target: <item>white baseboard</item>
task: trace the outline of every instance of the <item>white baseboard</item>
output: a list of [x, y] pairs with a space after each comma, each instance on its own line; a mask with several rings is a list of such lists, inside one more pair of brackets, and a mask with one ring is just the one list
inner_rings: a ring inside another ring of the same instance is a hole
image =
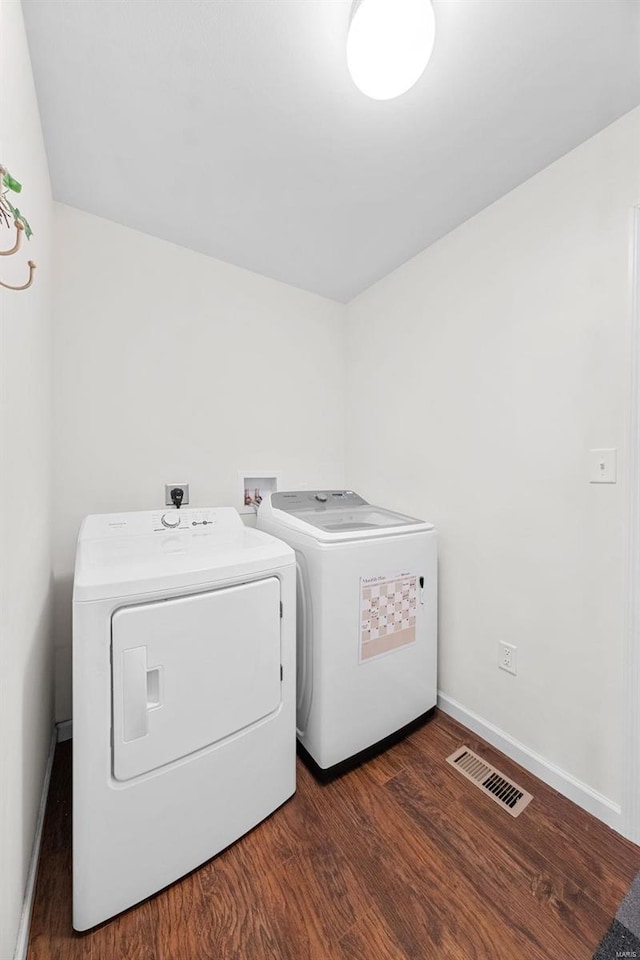
[[623, 832], [621, 807], [527, 747], [500, 729], [439, 691], [438, 698], [438, 706], [442, 711], [485, 740], [512, 760], [582, 808], [602, 821], [619, 833]]
[[57, 729], [57, 738], [58, 742], [63, 742], [72, 738], [72, 720], [68, 720], [57, 723], [56, 727]]
[[37, 874], [47, 800], [56, 745], [58, 738], [58, 729], [54, 727], [52, 733], [43, 783], [42, 791], [30, 861], [24, 898], [14, 956], [14, 960], [26, 960], [28, 948], [31, 919], [34, 900]]

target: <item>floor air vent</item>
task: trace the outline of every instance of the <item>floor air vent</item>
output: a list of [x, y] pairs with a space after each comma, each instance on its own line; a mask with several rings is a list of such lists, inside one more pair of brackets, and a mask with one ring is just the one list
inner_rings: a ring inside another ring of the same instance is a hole
[[446, 759], [457, 770], [509, 812], [513, 817], [517, 817], [533, 798], [532, 796], [466, 747], [462, 746]]

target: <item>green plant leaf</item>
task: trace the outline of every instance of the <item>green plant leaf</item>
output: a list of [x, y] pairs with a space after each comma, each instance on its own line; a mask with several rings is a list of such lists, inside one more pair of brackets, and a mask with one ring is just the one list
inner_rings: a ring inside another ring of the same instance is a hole
[[20, 193], [22, 189], [22, 185], [16, 180], [7, 172], [3, 176], [3, 182], [6, 187], [14, 192]]
[[33, 234], [33, 232], [28, 221], [18, 208], [14, 207], [9, 200], [5, 197], [4, 200], [6, 204], [9, 208], [14, 219], [20, 222], [24, 227], [25, 235], [27, 239], [30, 239]]

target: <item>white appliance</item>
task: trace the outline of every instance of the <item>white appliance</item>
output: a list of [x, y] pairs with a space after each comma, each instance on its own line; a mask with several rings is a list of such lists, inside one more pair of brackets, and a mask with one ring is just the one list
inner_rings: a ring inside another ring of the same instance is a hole
[[437, 534], [432, 524], [371, 505], [351, 490], [276, 492], [265, 497], [258, 511], [257, 526], [290, 544], [295, 549], [297, 564], [297, 737], [311, 758], [316, 774], [330, 776], [380, 749], [432, 712], [436, 702], [437, 611]]
[[262, 532], [245, 527], [235, 509], [189, 509], [90, 516], [83, 521], [78, 539], [73, 604], [73, 927], [85, 931], [164, 887], [228, 846], [282, 804], [295, 791], [295, 559], [292, 549]]

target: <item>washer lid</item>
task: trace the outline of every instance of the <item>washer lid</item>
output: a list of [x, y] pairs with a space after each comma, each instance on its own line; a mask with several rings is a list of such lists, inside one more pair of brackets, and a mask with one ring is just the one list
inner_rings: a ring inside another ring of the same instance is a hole
[[275, 493], [271, 495], [270, 504], [274, 520], [312, 536], [319, 540], [330, 542], [365, 538], [402, 533], [410, 533], [433, 529], [433, 525], [425, 521], [370, 504], [357, 494], [350, 490], [300, 491]]
[[171, 529], [163, 525], [161, 517], [171, 513], [170, 522], [176, 522], [176, 510], [88, 516], [83, 522], [78, 538], [74, 582], [74, 601], [84, 601], [125, 597], [229, 580], [269, 571], [294, 562], [296, 557], [290, 547], [266, 533], [245, 526], [234, 508], [214, 508], [200, 509], [184, 508], [179, 511], [179, 524]]

